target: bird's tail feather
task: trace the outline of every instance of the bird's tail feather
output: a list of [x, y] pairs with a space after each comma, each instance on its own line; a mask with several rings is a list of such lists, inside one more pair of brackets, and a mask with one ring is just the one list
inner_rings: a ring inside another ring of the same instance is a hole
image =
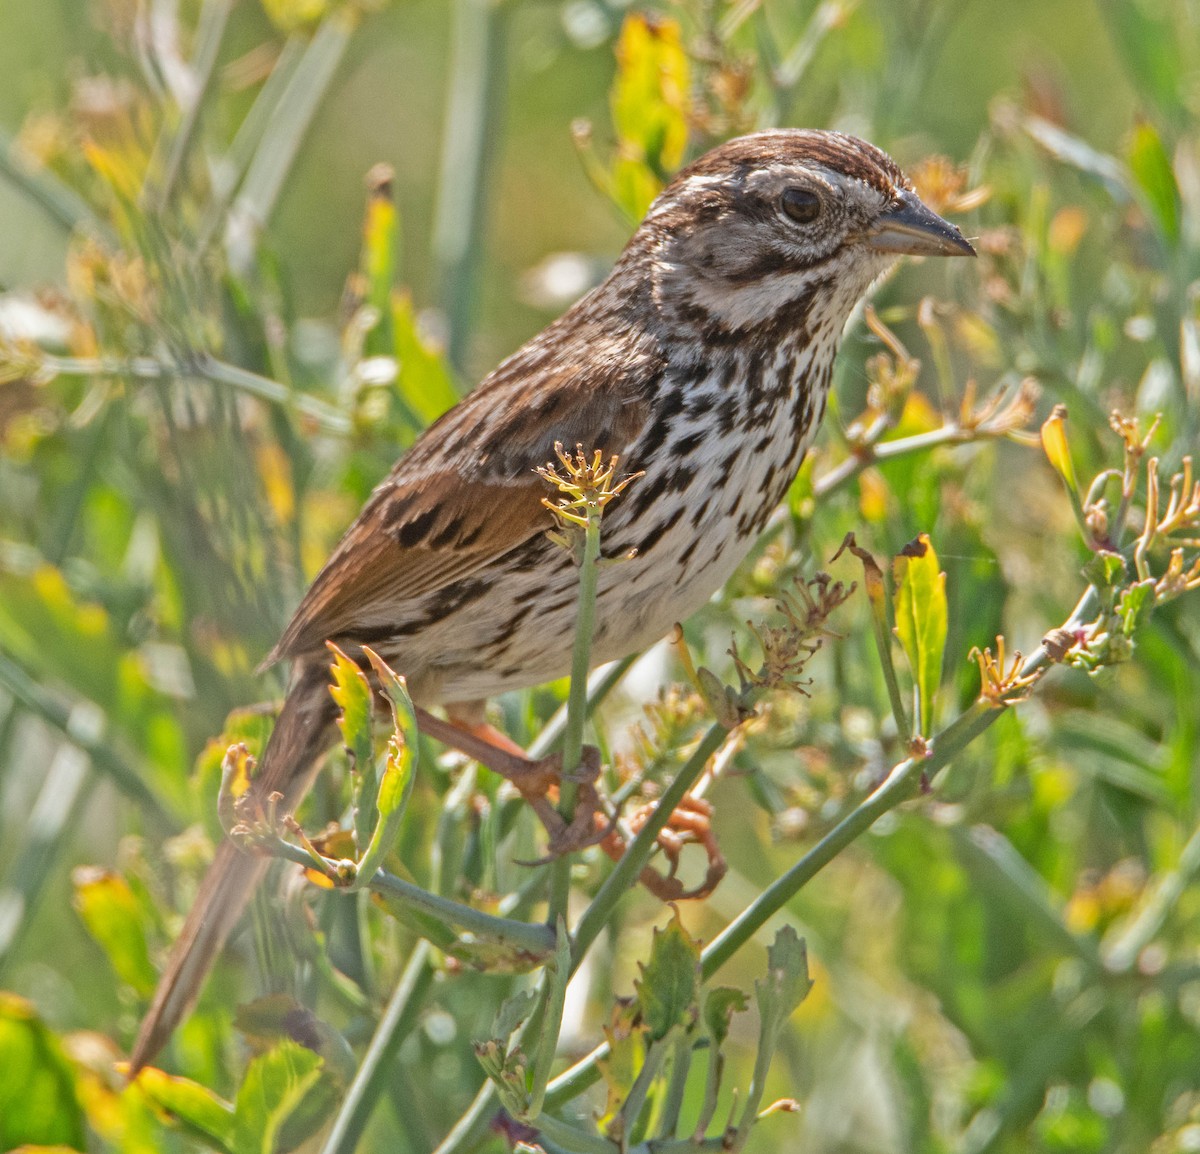
[[[194, 1004], [208, 972], [269, 865], [269, 858], [247, 854], [226, 840], [218, 848], [159, 981], [151, 1006], [144, 1018], [130, 1058], [131, 1076], [153, 1059]], [[311, 785], [319, 755], [325, 747], [337, 711], [327, 690], [328, 675], [322, 662], [303, 667], [293, 684], [269, 740], [252, 787], [264, 800], [275, 791], [284, 797], [279, 813], [292, 812]]]

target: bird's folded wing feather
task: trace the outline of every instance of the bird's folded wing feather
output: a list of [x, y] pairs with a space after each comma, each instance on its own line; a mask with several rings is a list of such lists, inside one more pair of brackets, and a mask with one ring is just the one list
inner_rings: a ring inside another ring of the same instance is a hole
[[373, 628], [404, 625], [404, 610], [415, 600], [474, 574], [553, 525], [541, 501], [550, 491], [533, 469], [552, 460], [555, 441], [622, 455], [646, 423], [648, 404], [622, 387], [625, 372], [598, 381], [593, 374], [571, 365], [541, 374], [537, 403], [532, 413], [527, 406], [508, 423], [498, 416], [504, 397], [498, 388], [479, 389], [429, 430], [375, 492], [306, 594], [287, 630], [264, 664], [315, 651], [329, 638], [350, 637]]

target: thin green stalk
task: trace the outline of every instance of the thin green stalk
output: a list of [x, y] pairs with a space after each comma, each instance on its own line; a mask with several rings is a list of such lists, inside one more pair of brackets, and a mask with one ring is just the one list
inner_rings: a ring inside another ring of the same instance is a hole
[[588, 1133], [559, 1120], [550, 1115], [544, 1114], [537, 1119], [536, 1126], [542, 1136], [563, 1150], [570, 1151], [574, 1154], [617, 1154], [617, 1147], [607, 1139]]
[[571, 946], [565, 920], [560, 917], [555, 927], [557, 941], [554, 962], [544, 967], [541, 974], [542, 1000], [535, 1018], [541, 1019], [536, 1034], [532, 1027], [521, 1035], [523, 1040], [536, 1037], [536, 1042], [530, 1049], [533, 1058], [528, 1099], [528, 1117], [535, 1120], [541, 1113], [550, 1071], [554, 1062], [561, 1030], [566, 993], [571, 973]]
[[622, 1133], [628, 1135], [634, 1131], [652, 1085], [659, 1073], [668, 1053], [668, 1048], [660, 1043], [650, 1045], [643, 1064], [619, 1111]]
[[351, 421], [337, 409], [316, 397], [295, 391], [272, 379], [206, 355], [199, 356], [192, 365], [173, 364], [153, 357], [117, 358], [86, 358], [64, 357], [45, 354], [42, 359], [47, 368], [61, 375], [129, 377], [142, 380], [163, 381], [191, 375], [198, 375], [210, 381], [226, 385], [256, 398], [288, 408], [313, 419], [329, 433], [345, 434], [351, 431]]
[[[600, 528], [602, 509], [597, 503], [587, 507], [583, 554], [580, 564], [578, 613], [573, 647], [572, 668], [567, 706], [567, 719], [562, 742], [562, 767], [559, 812], [568, 827], [574, 818], [578, 786], [573, 776], [582, 761], [583, 733], [587, 710], [587, 684], [595, 617], [600, 555]], [[554, 864], [551, 883], [548, 919], [552, 924], [566, 917], [570, 883], [571, 856], [563, 853]]]
[[[118, 790], [142, 808], [150, 820], [163, 831], [178, 832], [179, 822], [168, 806], [144, 781], [142, 775], [113, 751], [102, 733], [83, 732], [78, 724], [79, 710], [87, 708], [82, 700], [70, 707], [48, 692], [6, 655], [0, 653], [0, 685], [27, 709], [64, 734], [88, 755], [97, 770], [112, 779]], [[100, 707], [91, 703], [91, 708], [103, 717]]]
[[31, 168], [21, 156], [10, 135], [0, 129], [0, 174], [46, 212], [48, 216], [69, 233], [79, 226], [85, 226], [108, 242], [115, 243], [115, 239], [108, 225], [98, 219], [88, 204], [69, 187], [47, 170]]
[[84, 812], [96, 780], [87, 756], [76, 746], [66, 742], [56, 752], [47, 771], [37, 798], [24, 823], [22, 840], [11, 860], [7, 876], [0, 887], [0, 974], [38, 906], [38, 901], [62, 848], [69, 844], [71, 835]]
[[306, 41], [300, 33], [294, 33], [284, 44], [269, 75], [259, 91], [249, 111], [240, 124], [230, 146], [214, 170], [213, 194], [197, 230], [196, 248], [198, 252], [207, 251], [216, 236], [262, 137], [302, 57]]
[[256, 231], [268, 222], [302, 142], [348, 45], [357, 18], [351, 8], [337, 8], [322, 21], [280, 96], [249, 166], [234, 205], [233, 212], [246, 218]]
[[488, 177], [494, 151], [503, 134], [497, 128], [503, 113], [504, 53], [505, 22], [501, 4], [494, 0], [454, 0], [452, 60], [434, 224], [433, 249], [439, 273], [441, 303], [449, 325], [448, 356], [455, 369], [464, 373], [467, 345], [478, 288], [483, 249], [482, 239], [487, 194], [494, 182]]
[[883, 783], [793, 866], [770, 886], [703, 951], [702, 972], [706, 980], [737, 952], [759, 929], [823, 868], [871, 827], [881, 816], [916, 794], [922, 773], [931, 775], [989, 726], [1005, 709], [975, 703], [934, 740], [929, 757], [910, 757], [894, 767]]
[[426, 992], [433, 982], [434, 971], [430, 963], [431, 947], [423, 940], [416, 947], [391, 997], [322, 1148], [322, 1154], [354, 1154], [371, 1114], [391, 1074], [391, 1065], [399, 1047], [415, 1025]]
[[497, 1107], [496, 1087], [490, 1078], [485, 1078], [471, 1104], [432, 1154], [459, 1154], [474, 1149], [485, 1137], [492, 1117]]
[[891, 615], [886, 608], [890, 598], [885, 588], [882, 592], [883, 600], [879, 607], [872, 602], [870, 615], [878, 654], [894, 719], [899, 733], [905, 742], [911, 740], [913, 732], [892, 658], [892, 636], [887, 623]]
[[[192, 63], [192, 71], [196, 82], [191, 102], [184, 112], [178, 127], [168, 140], [165, 132], [155, 151], [166, 154], [158, 187], [149, 187], [143, 191], [152, 210], [161, 211], [169, 204], [195, 137], [204, 103], [211, 89], [214, 70], [233, 0], [206, 0], [202, 8], [196, 35], [196, 47]], [[159, 171], [156, 163], [149, 166], [151, 174]]]
[[[436, 921], [440, 924], [534, 957], [547, 957], [554, 951], [556, 936], [553, 929], [544, 923], [528, 923], [488, 914], [453, 900], [435, 894], [380, 869], [371, 878], [366, 887], [381, 894], [390, 902]], [[307, 868], [329, 870], [333, 865], [324, 859], [316, 859], [306, 848], [272, 837], [261, 846], [275, 856], [297, 863]]]
[[567, 705], [567, 718], [562, 741], [562, 814], [568, 822], [573, 815], [575, 784], [569, 777], [579, 766], [582, 758], [583, 736], [588, 704], [588, 683], [599, 576], [601, 508], [592, 506], [588, 511], [580, 573], [579, 605], [573, 649], [571, 677]]
[[659, 1107], [659, 1119], [654, 1128], [663, 1136], [674, 1136], [678, 1129], [679, 1120], [684, 1103], [691, 1064], [692, 1040], [686, 1033], [679, 1031], [671, 1048], [671, 1061], [670, 1076], [665, 1094]]
[[[872, 444], [870, 431], [864, 437], [866, 444], [852, 451], [852, 455], [816, 479], [813, 484], [814, 497], [821, 498], [841, 487], [872, 465], [945, 445], [965, 444], [997, 439], [1007, 433], [1007, 429], [991, 430], [985, 427], [968, 430], [956, 424], [949, 424], [928, 432]], [[884, 421], [883, 433], [890, 426]]]
[[[640, 655], [632, 654], [592, 673], [587, 682], [587, 698], [585, 718], [589, 719], [597, 708], [624, 676]], [[565, 702], [551, 717], [528, 747], [528, 756], [532, 759], [537, 759], [548, 754], [560, 743], [567, 724], [568, 707]]]
[[1110, 943], [1105, 943], [1103, 950], [1104, 965], [1108, 970], [1118, 973], [1130, 971], [1141, 953], [1163, 926], [1170, 912], [1200, 873], [1200, 828], [1198, 828], [1185, 845], [1176, 868], [1164, 875], [1141, 903], [1132, 919]]

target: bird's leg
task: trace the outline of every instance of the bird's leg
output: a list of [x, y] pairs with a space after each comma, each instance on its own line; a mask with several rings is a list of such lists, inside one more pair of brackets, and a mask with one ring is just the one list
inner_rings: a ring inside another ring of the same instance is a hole
[[574, 817], [570, 823], [565, 822], [554, 804], [562, 774], [561, 754], [555, 753], [539, 759], [531, 759], [519, 745], [489, 723], [464, 716], [443, 720], [417, 706], [418, 725], [422, 732], [478, 761], [512, 782], [541, 821], [549, 836], [549, 857], [556, 857], [600, 842], [611, 833], [606, 822], [597, 820], [601, 812], [599, 795], [595, 784], [599, 776], [599, 752], [594, 746], [585, 746], [576, 779], [580, 787]]

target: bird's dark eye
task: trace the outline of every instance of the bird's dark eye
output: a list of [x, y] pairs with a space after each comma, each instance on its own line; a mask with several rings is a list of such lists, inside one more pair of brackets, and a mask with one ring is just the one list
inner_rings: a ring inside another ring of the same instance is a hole
[[780, 204], [783, 213], [798, 224], [809, 224], [815, 221], [821, 212], [821, 200], [817, 194], [809, 190], [791, 186], [783, 191]]

